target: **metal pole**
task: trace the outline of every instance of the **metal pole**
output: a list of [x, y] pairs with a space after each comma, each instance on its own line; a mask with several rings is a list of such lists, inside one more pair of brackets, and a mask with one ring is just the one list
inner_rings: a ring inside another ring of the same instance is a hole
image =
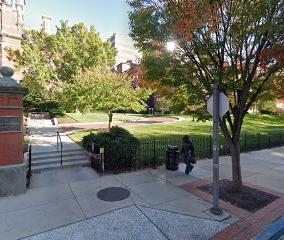
[[245, 144], [244, 148], [244, 152], [247, 152], [247, 133], [245, 133], [244, 136], [245, 140], [244, 138], [244, 144]]
[[63, 147], [61, 142], [61, 167], [63, 164]]
[[153, 145], [154, 143], [153, 149], [154, 147], [153, 151], [154, 149], [154, 159], [153, 157], [154, 163], [154, 169], [156, 169], [156, 140], [154, 137]]
[[214, 84], [213, 93], [213, 207], [211, 208], [211, 212], [216, 215], [221, 215], [222, 211], [219, 205], [219, 144], [218, 140], [219, 128], [219, 95], [218, 86]]
[[213, 157], [212, 156], [212, 135], [210, 135], [209, 138], [209, 158]]
[[57, 132], [57, 152], [58, 150], [58, 130]]

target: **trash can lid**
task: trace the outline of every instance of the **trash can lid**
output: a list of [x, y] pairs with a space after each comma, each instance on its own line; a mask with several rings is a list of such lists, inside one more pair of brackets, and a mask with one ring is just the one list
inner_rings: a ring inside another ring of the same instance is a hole
[[178, 146], [168, 145], [168, 150], [178, 150]]

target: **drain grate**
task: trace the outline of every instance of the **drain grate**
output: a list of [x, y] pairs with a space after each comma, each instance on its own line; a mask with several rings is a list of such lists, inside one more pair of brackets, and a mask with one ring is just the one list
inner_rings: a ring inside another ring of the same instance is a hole
[[102, 200], [105, 201], [113, 202], [116, 201], [120, 201], [126, 199], [130, 196], [130, 192], [127, 189], [119, 187], [110, 187], [101, 190], [97, 193], [97, 197]]

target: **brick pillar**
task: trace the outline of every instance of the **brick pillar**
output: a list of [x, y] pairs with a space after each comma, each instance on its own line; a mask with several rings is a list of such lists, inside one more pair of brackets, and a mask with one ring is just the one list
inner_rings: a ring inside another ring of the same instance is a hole
[[24, 160], [23, 147], [23, 98], [26, 92], [24, 88], [14, 79], [12, 78], [13, 70], [8, 67], [1, 67], [0, 72], [3, 77], [0, 77], [0, 196], [15, 195], [24, 192], [26, 179], [26, 164]]

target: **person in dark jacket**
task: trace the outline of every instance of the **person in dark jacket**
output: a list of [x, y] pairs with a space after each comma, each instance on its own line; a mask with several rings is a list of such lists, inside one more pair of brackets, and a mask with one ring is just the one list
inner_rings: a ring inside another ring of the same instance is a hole
[[195, 162], [194, 161], [195, 155], [193, 143], [189, 140], [189, 136], [187, 135], [185, 135], [182, 140], [182, 148], [181, 153], [185, 154], [184, 155], [184, 161], [186, 165], [186, 167], [185, 174], [189, 175], [189, 171], [190, 173], [194, 167], [191, 163]]

